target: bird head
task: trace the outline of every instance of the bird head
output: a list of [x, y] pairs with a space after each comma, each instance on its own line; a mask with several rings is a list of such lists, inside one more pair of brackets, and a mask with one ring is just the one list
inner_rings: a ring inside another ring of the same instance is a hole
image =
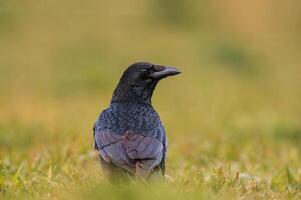
[[176, 75], [181, 73], [177, 68], [169, 66], [160, 65], [156, 65], [151, 63], [145, 62], [138, 62], [131, 65], [126, 69], [121, 78], [115, 90], [113, 95], [112, 102], [125, 101], [125, 102], [142, 103], [151, 104], [151, 98], [154, 90], [158, 82], [163, 79], [167, 77]]

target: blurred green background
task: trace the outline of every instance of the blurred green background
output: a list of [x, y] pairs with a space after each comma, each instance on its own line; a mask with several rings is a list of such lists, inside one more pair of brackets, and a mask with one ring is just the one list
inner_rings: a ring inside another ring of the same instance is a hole
[[[28, 198], [33, 197], [60, 198], [69, 194], [68, 190], [85, 190], [80, 193], [86, 197], [139, 199], [152, 193], [165, 199], [222, 197], [237, 198], [301, 198], [301, 36], [301, 2], [297, 0], [280, 1], [262, 0], [245, 1], [231, 0], [210, 1], [178, 0], [131, 0], [115, 1], [93, 0], [84, 1], [74, 0], [52, 0], [34, 1], [0, 0], [0, 198]], [[165, 124], [169, 140], [167, 173], [174, 178], [174, 182], [153, 187], [149, 190], [138, 185], [123, 187], [118, 191], [104, 181], [93, 146], [92, 127], [99, 113], [108, 106], [113, 90], [125, 68], [135, 61], [148, 61], [159, 64], [166, 64], [179, 67], [183, 73], [179, 76], [161, 82], [154, 93], [153, 103]], [[67, 194], [62, 195], [67, 186]]]

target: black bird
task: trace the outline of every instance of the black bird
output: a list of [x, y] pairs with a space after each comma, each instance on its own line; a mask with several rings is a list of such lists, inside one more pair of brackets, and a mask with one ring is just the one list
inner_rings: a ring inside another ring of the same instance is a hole
[[112, 181], [116, 180], [120, 180], [120, 177], [127, 178], [133, 176], [143, 178], [147, 178], [153, 173], [165, 175], [165, 158], [167, 146], [165, 131], [159, 116], [153, 107], [151, 101], [153, 92], [158, 82], [165, 77], [171, 76], [181, 73], [178, 69], [172, 67], [152, 64], [147, 62], [137, 62], [128, 67], [123, 74], [115, 90], [109, 107], [101, 113], [97, 121], [94, 126], [94, 136], [95, 148], [99, 151], [102, 167], [104, 172]]

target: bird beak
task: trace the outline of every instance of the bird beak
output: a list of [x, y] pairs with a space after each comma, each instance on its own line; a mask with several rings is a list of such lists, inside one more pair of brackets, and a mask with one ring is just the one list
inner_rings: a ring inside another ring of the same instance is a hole
[[161, 79], [169, 76], [173, 76], [181, 73], [182, 72], [178, 69], [174, 67], [168, 66], [160, 66], [160, 71], [158, 71], [154, 72], [151, 76], [156, 79]]

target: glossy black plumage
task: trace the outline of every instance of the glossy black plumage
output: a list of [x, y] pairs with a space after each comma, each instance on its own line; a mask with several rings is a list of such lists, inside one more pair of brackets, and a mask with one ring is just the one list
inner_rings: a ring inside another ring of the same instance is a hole
[[151, 99], [153, 91], [160, 79], [180, 73], [174, 68], [170, 68], [162, 66], [154, 65], [150, 63], [140, 62], [132, 65], [125, 71], [114, 93], [110, 106], [101, 113], [94, 127], [94, 135], [95, 147], [99, 152], [102, 165], [104, 171], [111, 180], [119, 177], [138, 176], [146, 178], [152, 173], [159, 172], [164, 176], [165, 172], [165, 158], [167, 146], [165, 131], [159, 116], [151, 104]]

